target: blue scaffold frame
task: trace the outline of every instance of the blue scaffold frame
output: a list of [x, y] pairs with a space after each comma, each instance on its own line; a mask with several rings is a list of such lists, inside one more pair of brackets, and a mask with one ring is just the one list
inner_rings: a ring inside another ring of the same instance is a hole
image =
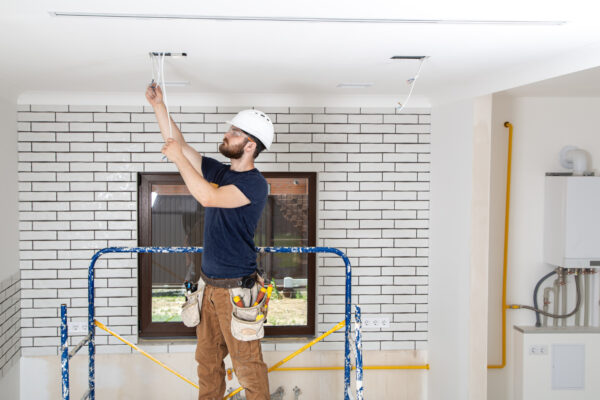
[[355, 305], [355, 338], [356, 352], [355, 356], [356, 378], [356, 400], [363, 400], [363, 370], [362, 347], [362, 328], [361, 309], [359, 305]]
[[[94, 281], [96, 261], [104, 254], [111, 253], [199, 253], [203, 252], [203, 247], [110, 247], [99, 250], [92, 256], [88, 272], [88, 335], [69, 353], [68, 348], [67, 306], [63, 304], [61, 308], [61, 358], [62, 380], [62, 400], [69, 400], [70, 395], [69, 380], [69, 361], [83, 346], [88, 345], [89, 363], [88, 390], [81, 399], [95, 400], [95, 332]], [[348, 257], [340, 249], [325, 247], [256, 247], [257, 253], [326, 253], [335, 254], [342, 258], [345, 264], [346, 273], [345, 288], [345, 337], [344, 360], [344, 400], [350, 400], [350, 376], [351, 372], [350, 349], [351, 321], [351, 266]]]

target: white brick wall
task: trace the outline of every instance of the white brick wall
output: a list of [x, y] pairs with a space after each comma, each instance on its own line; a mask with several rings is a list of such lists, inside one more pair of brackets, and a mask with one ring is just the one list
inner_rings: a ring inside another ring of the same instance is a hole
[[[319, 181], [319, 245], [340, 248], [349, 256], [353, 267], [353, 302], [362, 304], [364, 317], [383, 315], [390, 318], [390, 328], [377, 332], [364, 332], [365, 350], [424, 349], [427, 338], [427, 319], [429, 148], [429, 109], [411, 109], [397, 115], [394, 108], [257, 107], [270, 114], [275, 123], [276, 139], [271, 150], [258, 157], [257, 167], [263, 171], [317, 171]], [[58, 308], [62, 302], [69, 306], [69, 318], [84, 321], [87, 314], [87, 267], [94, 252], [104, 246], [137, 246], [136, 172], [177, 171], [171, 163], [163, 162], [160, 152], [162, 142], [151, 108], [136, 106], [57, 106], [23, 105], [18, 115], [19, 145], [21, 283], [21, 343], [24, 355], [58, 354], [59, 322]], [[121, 254], [104, 257], [97, 263], [96, 284], [98, 319], [131, 340], [137, 341], [137, 263], [133, 255]], [[194, 147], [212, 157], [224, 160], [217, 150], [227, 120], [243, 107], [172, 107], [173, 117]], [[317, 319], [318, 332], [324, 332], [343, 318], [344, 269], [340, 258], [322, 255], [318, 260]], [[99, 332], [98, 352], [129, 352], [128, 348]], [[315, 346], [315, 350], [343, 348], [343, 334], [337, 333]], [[287, 350], [285, 343], [265, 343], [264, 350]]]
[[19, 357], [21, 350], [20, 336], [21, 326], [19, 318], [21, 306], [20, 301], [20, 283], [19, 272], [6, 279], [0, 283], [0, 377], [3, 377], [8, 370]]

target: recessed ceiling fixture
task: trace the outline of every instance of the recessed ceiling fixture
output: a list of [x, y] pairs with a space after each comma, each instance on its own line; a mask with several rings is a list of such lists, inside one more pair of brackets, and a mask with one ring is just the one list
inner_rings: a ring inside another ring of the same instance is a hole
[[428, 57], [426, 56], [405, 56], [395, 55], [397, 56], [393, 56], [389, 59], [398, 60], [422, 60]]
[[341, 83], [337, 85], [337, 88], [365, 88], [373, 86], [373, 83]]
[[180, 53], [166, 52], [151, 52], [148, 54], [152, 57], [153, 56], [157, 57], [162, 56], [177, 58], [183, 57], [187, 57], [187, 53], [185, 52]]
[[68, 11], [50, 11], [50, 16], [61, 17], [94, 17], [98, 18], [147, 19], [180, 20], [202, 20], [225, 21], [252, 21], [275, 22], [301, 22], [324, 23], [356, 23], [379, 24], [461, 24], [504, 25], [539, 25], [543, 26], [552, 25], [564, 25], [566, 21], [507, 20], [485, 20], [453, 19], [404, 19], [382, 18], [340, 18], [318, 17], [298, 17], [276, 16], [243, 16], [209, 15], [164, 14], [97, 13]]

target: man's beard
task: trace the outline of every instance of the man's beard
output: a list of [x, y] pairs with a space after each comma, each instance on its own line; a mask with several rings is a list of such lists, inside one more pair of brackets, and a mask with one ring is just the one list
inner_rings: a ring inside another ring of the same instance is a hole
[[236, 146], [228, 146], [225, 142], [220, 144], [219, 147], [219, 152], [226, 157], [232, 159], [239, 159], [243, 156], [244, 152], [244, 148], [247, 142], [246, 140], [245, 142], [240, 144]]

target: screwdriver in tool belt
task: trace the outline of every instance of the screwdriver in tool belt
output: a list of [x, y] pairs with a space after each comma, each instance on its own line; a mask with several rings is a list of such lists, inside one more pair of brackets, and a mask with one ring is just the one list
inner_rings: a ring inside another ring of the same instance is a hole
[[[271, 296], [273, 288], [273, 284], [269, 284], [267, 289], [266, 291], [266, 295], [267, 299], [265, 301], [265, 306], [264, 304], [265, 312]], [[264, 318], [264, 314], [260, 314], [256, 316], [256, 321], [258, 321]]]
[[253, 305], [253, 307], [257, 306], [262, 300], [264, 297], [267, 290], [265, 287], [261, 287], [256, 300]]
[[273, 284], [269, 284], [266, 292], [266, 296], [267, 298], [265, 302], [265, 310], [267, 306], [272, 294], [273, 288]]
[[238, 307], [243, 308], [245, 307], [242, 300], [241, 300], [240, 296], [235, 296], [233, 299], [234, 302]]
[[[267, 294], [267, 300], [265, 300], [265, 313], [267, 309], [267, 305], [269, 302], [270, 297], [271, 299], [271, 293], [273, 293], [273, 284], [270, 284], [266, 290]], [[258, 296], [263, 295], [264, 298], [264, 293], [265, 289], [263, 286], [261, 289], [261, 293], [258, 294], [257, 299], [257, 303], [255, 303], [257, 306], [259, 299], [258, 301]], [[265, 315], [263, 314], [259, 314], [256, 316], [256, 320], [259, 321], [265, 317]], [[262, 300], [262, 297], [259, 298]]]

